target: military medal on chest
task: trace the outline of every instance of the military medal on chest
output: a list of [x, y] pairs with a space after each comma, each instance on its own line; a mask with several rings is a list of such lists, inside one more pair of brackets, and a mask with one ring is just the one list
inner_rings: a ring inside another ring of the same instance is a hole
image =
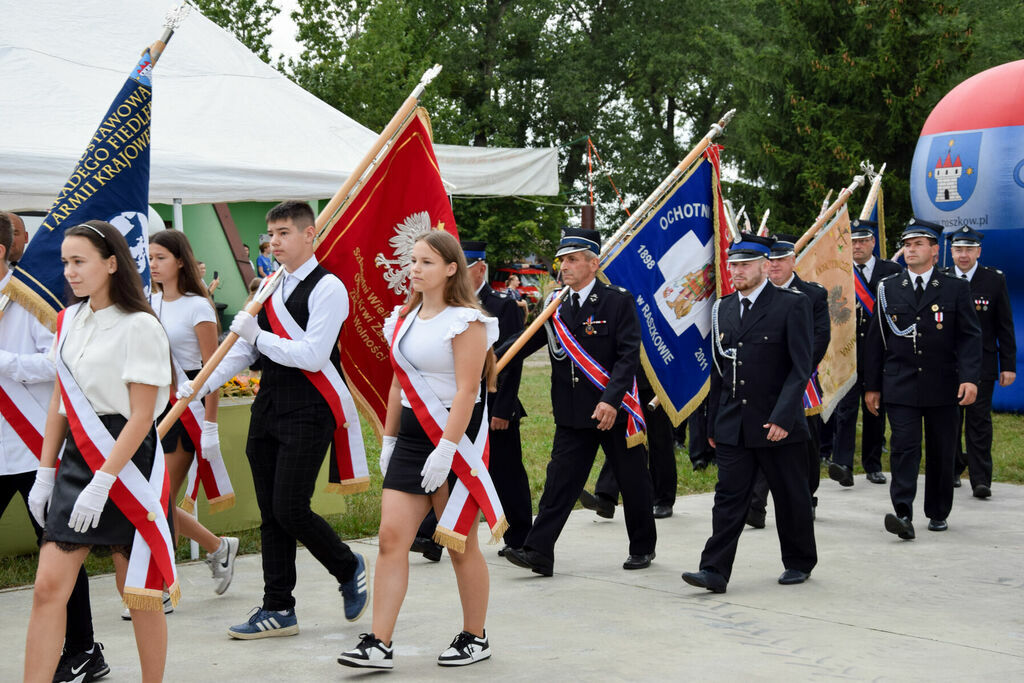
[[594, 325], [599, 324], [605, 324], [607, 321], [599, 320], [594, 320], [592, 314], [588, 319], [584, 321], [584, 329], [585, 333], [589, 336], [596, 334], [596, 329], [595, 331]]

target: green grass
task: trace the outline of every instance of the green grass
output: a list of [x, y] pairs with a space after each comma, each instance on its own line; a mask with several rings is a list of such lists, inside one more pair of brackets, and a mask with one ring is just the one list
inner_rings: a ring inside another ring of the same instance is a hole
[[[521, 424], [524, 461], [530, 480], [535, 512], [543, 486], [552, 444], [554, 425], [551, 416], [549, 370], [541, 364], [524, 367], [520, 396], [529, 416]], [[380, 475], [377, 465], [377, 446], [366, 429], [371, 476], [371, 490], [347, 497], [348, 510], [345, 514], [330, 515], [325, 518], [344, 540], [376, 535], [380, 519]], [[993, 445], [994, 481], [1024, 485], [1024, 415], [997, 414], [993, 416], [995, 440]], [[717, 478], [717, 469], [712, 467], [700, 472], [693, 471], [685, 450], [677, 448], [678, 494], [683, 495], [713, 491]], [[35, 572], [36, 554], [0, 559], [0, 589], [32, 583]], [[258, 553], [260, 549], [259, 530], [255, 528], [231, 532], [240, 538], [240, 554]], [[85, 564], [90, 575], [113, 572], [112, 560], [90, 554]], [[182, 540], [176, 553], [179, 561], [189, 561], [189, 542]], [[587, 485], [592, 490], [603, 458], [599, 453]], [[883, 454], [883, 469], [889, 471], [889, 454]], [[855, 471], [863, 473], [858, 464]]]

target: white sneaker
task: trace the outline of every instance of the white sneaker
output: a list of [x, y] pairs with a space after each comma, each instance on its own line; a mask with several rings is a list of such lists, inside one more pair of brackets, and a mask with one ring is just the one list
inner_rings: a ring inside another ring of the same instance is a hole
[[214, 587], [215, 593], [219, 595], [224, 593], [231, 583], [233, 576], [235, 559], [239, 548], [239, 539], [234, 537], [222, 537], [221, 547], [213, 553], [208, 554], [204, 561], [211, 569], [212, 577], [216, 582]]
[[454, 639], [449, 647], [438, 658], [438, 664], [442, 666], [465, 666], [489, 658], [491, 654], [485, 630], [483, 638], [479, 638], [466, 631], [462, 631]]
[[[165, 615], [175, 612], [172, 604], [168, 592], [163, 592], [163, 611]], [[131, 612], [126, 606], [121, 615], [122, 620], [132, 621]]]
[[360, 643], [353, 649], [342, 653], [338, 658], [338, 663], [348, 667], [363, 668], [393, 669], [393, 647], [386, 646], [372, 633], [362, 633]]

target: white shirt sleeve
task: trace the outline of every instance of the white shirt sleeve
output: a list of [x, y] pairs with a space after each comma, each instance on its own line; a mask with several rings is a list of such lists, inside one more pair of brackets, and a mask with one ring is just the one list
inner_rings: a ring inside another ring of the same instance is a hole
[[303, 338], [298, 340], [285, 339], [269, 331], [261, 331], [256, 339], [256, 348], [271, 360], [279, 364], [312, 372], [320, 371], [329, 362], [330, 354], [338, 342], [341, 327], [349, 312], [349, 300], [346, 289], [339, 279], [332, 275], [327, 275], [320, 280], [310, 294], [308, 305], [309, 317]]
[[31, 384], [55, 381], [56, 375], [55, 366], [52, 357], [52, 350], [55, 335], [19, 306], [12, 304], [8, 310], [8, 317], [18, 317], [17, 323], [24, 335], [18, 346], [17, 351], [0, 351], [0, 374], [24, 384]]

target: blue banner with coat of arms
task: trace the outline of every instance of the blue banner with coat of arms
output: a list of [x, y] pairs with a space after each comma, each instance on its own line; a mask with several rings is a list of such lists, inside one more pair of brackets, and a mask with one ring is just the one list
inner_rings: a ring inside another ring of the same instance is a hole
[[642, 332], [642, 364], [663, 408], [676, 426], [698, 406], [708, 392], [711, 366], [711, 310], [715, 297], [715, 237], [717, 233], [717, 181], [712, 163], [704, 158], [664, 194], [637, 229], [608, 255], [602, 264], [603, 275], [612, 283], [626, 288], [633, 294]]
[[115, 226], [125, 237], [148, 294], [149, 286], [148, 239], [148, 202], [150, 155], [150, 121], [152, 104], [151, 59], [148, 49], [135, 67], [106, 113], [43, 222], [34, 235], [3, 293], [19, 303], [52, 329], [58, 312], [64, 308], [67, 295], [60, 250], [65, 230], [90, 220], [104, 220]]

